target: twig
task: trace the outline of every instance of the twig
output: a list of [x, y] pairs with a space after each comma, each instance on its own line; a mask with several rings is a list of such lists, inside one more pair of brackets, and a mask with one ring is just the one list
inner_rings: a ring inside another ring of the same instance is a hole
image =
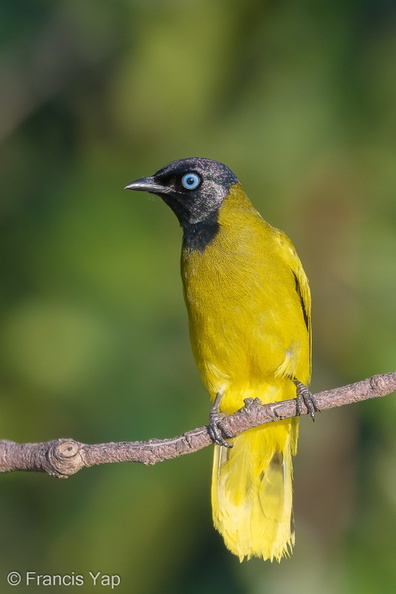
[[[197, 451], [212, 443], [207, 427], [200, 427], [173, 438], [159, 440], [154, 438], [144, 442], [113, 442], [97, 444], [84, 444], [71, 439], [60, 439], [47, 442], [19, 444], [8, 440], [0, 440], [0, 472], [7, 472], [19, 470], [40, 471], [61, 478], [66, 478], [83, 468], [105, 463], [124, 462], [138, 462], [150, 465]], [[359, 382], [342, 387], [317, 393], [315, 399], [321, 411], [337, 407], [387, 395], [396, 390], [396, 372], [374, 376]], [[225, 418], [221, 424], [233, 437], [250, 428], [266, 423], [296, 416], [296, 400], [293, 399], [264, 405], [257, 399], [245, 399], [245, 405], [237, 412]], [[302, 414], [308, 414], [304, 404]]]

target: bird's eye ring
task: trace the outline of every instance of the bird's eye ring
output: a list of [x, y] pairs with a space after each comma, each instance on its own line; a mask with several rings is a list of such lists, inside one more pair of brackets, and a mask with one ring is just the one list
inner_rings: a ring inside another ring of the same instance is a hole
[[199, 175], [193, 172], [190, 172], [185, 174], [182, 178], [181, 182], [184, 188], [188, 190], [194, 190], [200, 185], [201, 181], [201, 179]]

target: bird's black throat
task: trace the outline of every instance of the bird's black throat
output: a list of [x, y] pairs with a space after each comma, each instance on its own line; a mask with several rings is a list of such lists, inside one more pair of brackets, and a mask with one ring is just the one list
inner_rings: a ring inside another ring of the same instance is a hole
[[193, 251], [197, 250], [198, 251], [203, 252], [206, 248], [213, 240], [217, 234], [220, 228], [220, 224], [218, 222], [218, 209], [209, 215], [206, 219], [197, 223], [188, 223], [183, 225], [183, 249], [188, 249]]

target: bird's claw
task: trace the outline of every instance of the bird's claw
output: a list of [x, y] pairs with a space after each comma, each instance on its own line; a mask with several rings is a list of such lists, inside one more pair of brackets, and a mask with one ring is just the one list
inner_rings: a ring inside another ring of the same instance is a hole
[[301, 382], [299, 380], [293, 379], [293, 381], [296, 386], [297, 393], [296, 400], [296, 415], [300, 416], [303, 411], [303, 403], [307, 409], [309, 414], [314, 421], [315, 419], [315, 413], [320, 411], [315, 397], [305, 385]]
[[215, 400], [210, 412], [209, 416], [209, 420], [208, 431], [211, 438], [213, 442], [220, 446], [228, 448], [232, 448], [232, 444], [228, 443], [225, 438], [231, 438], [232, 436], [225, 428], [222, 421], [227, 415], [219, 411], [219, 406], [222, 394], [218, 393]]

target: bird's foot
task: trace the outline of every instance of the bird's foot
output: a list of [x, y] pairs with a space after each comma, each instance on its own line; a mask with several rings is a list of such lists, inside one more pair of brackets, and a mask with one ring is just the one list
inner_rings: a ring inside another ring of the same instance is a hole
[[226, 413], [220, 412], [219, 407], [222, 394], [219, 392], [216, 396], [215, 400], [210, 412], [209, 416], [209, 420], [208, 431], [212, 441], [218, 445], [223, 446], [228, 448], [232, 448], [232, 445], [224, 439], [233, 437], [224, 427], [222, 421], [227, 416]]
[[296, 387], [297, 394], [296, 399], [296, 415], [300, 416], [303, 411], [303, 403], [307, 409], [309, 414], [314, 421], [315, 419], [315, 413], [320, 411], [316, 400], [314, 396], [307, 387], [303, 383], [296, 379], [292, 379]]

